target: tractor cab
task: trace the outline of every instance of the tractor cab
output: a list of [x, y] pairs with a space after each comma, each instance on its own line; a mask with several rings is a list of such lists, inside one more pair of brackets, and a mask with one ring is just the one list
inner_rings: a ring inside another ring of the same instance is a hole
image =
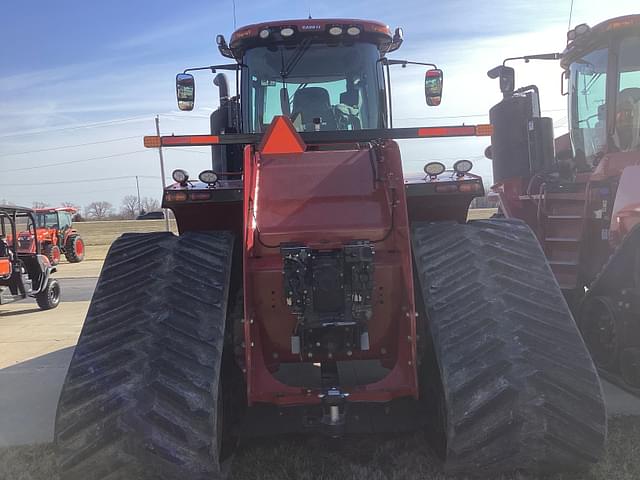
[[57, 280], [53, 279], [52, 275], [56, 270], [45, 255], [41, 255], [38, 243], [33, 245], [33, 251], [22, 251], [19, 247], [20, 237], [22, 228], [33, 236], [36, 229], [36, 217], [34, 211], [26, 208], [9, 206], [0, 206], [0, 305], [31, 297], [35, 298], [39, 307], [44, 310], [51, 309], [58, 306], [60, 299], [60, 288]]
[[[601, 175], [613, 162], [618, 175], [624, 166], [636, 163], [640, 149], [640, 21], [640, 14], [606, 20], [592, 28], [585, 24], [579, 25], [567, 33], [567, 45], [563, 53], [556, 53], [507, 58], [502, 65], [488, 71], [489, 78], [500, 78], [500, 87], [505, 99], [491, 109], [491, 123], [495, 126], [491, 149], [486, 152], [494, 161], [495, 180], [500, 183], [503, 179], [553, 173], [564, 179], [591, 172]], [[558, 60], [563, 70], [563, 94], [568, 96], [568, 115], [570, 126], [569, 133], [554, 140], [551, 120], [541, 117], [538, 89], [534, 84], [516, 89], [514, 69], [505, 65], [512, 60]], [[603, 158], [607, 157], [607, 164], [597, 168]]]
[[[229, 45], [221, 34], [216, 38], [221, 55], [234, 60], [234, 64], [188, 69], [177, 76], [178, 107], [183, 110], [192, 110], [195, 97], [195, 82], [190, 70], [235, 70], [238, 96], [230, 98], [225, 74], [218, 74], [213, 81], [220, 91], [220, 108], [211, 115], [211, 134], [234, 133], [260, 134], [265, 132], [276, 116], [285, 116], [291, 120], [297, 132], [329, 132], [387, 128], [392, 126], [392, 108], [390, 95], [389, 66], [415, 64], [430, 67], [425, 73], [425, 93], [427, 105], [439, 106], [442, 92], [442, 71], [432, 64], [389, 59], [385, 56], [401, 47], [403, 36], [400, 27], [392, 34], [388, 26], [378, 22], [347, 19], [302, 20], [270, 22], [246, 26], [233, 33]], [[241, 146], [213, 146], [213, 170], [232, 172], [242, 170]]]
[[591, 29], [585, 23], [568, 32], [568, 45], [562, 56], [561, 64], [569, 81], [569, 109], [570, 131], [574, 158], [579, 167], [591, 169], [605, 154], [619, 152], [640, 152], [640, 15], [632, 15], [607, 21]]

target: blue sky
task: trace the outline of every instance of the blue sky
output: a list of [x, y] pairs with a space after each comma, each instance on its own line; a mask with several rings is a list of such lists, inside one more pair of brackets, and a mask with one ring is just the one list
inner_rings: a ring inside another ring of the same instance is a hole
[[[198, 101], [195, 111], [182, 114], [175, 106], [173, 75], [187, 67], [227, 61], [217, 53], [213, 40], [218, 32], [229, 38], [233, 29], [232, 0], [199, 0], [187, 2], [114, 0], [107, 2], [68, 0], [57, 2], [38, 0], [27, 2], [10, 2], [4, 9], [0, 43], [0, 199], [28, 205], [37, 200], [55, 204], [68, 200], [84, 206], [94, 200], [106, 200], [119, 207], [122, 196], [135, 193], [135, 175], [139, 176], [142, 196], [161, 197], [157, 152], [143, 150], [141, 136], [154, 133], [154, 116], [159, 113], [162, 131], [166, 133], [206, 133], [208, 113], [217, 106], [216, 92], [206, 74], [197, 77]], [[486, 71], [507, 56], [563, 50], [571, 0], [496, 0], [489, 2], [450, 0], [444, 2], [406, 1], [261, 1], [236, 0], [237, 26], [268, 20], [307, 17], [310, 6], [314, 18], [333, 17], [373, 18], [405, 29], [405, 44], [393, 57], [435, 62], [445, 70], [445, 90], [442, 107], [427, 109], [422, 100], [421, 70], [407, 69], [394, 75], [394, 112], [398, 126], [487, 122], [487, 110], [501, 98], [496, 83], [486, 78]], [[479, 173], [490, 177], [491, 164], [481, 156], [487, 139], [402, 142], [406, 170], [415, 170], [431, 159], [441, 159], [450, 165], [456, 158], [472, 158]], [[517, 65], [517, 84], [537, 83], [541, 86], [544, 110], [555, 119], [558, 134], [566, 130], [565, 100], [559, 95], [559, 67], [554, 64]], [[588, 22], [592, 25], [609, 17], [634, 12], [635, 1], [617, 0], [606, 3], [594, 0], [574, 0], [573, 24]], [[184, 166], [194, 174], [208, 165], [207, 150], [171, 150], [166, 153], [167, 170]]]

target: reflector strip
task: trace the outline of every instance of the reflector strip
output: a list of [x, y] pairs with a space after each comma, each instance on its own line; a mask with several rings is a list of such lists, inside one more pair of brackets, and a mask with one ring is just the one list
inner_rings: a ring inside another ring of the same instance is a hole
[[165, 195], [165, 200], [170, 202], [175, 201], [186, 201], [188, 197], [187, 193], [183, 191], [179, 191], [175, 192], [166, 192]]
[[493, 133], [493, 129], [492, 125], [488, 124], [481, 124], [475, 126], [476, 133], [476, 136], [491, 136]]
[[371, 129], [303, 132], [297, 132], [287, 117], [277, 116], [273, 121], [265, 133], [205, 135], [167, 136], [160, 137], [154, 136], [144, 136], [144, 144], [146, 148], [190, 146], [246, 144], [259, 145], [259, 150], [264, 154], [275, 154], [300, 153], [306, 151], [306, 145], [363, 142], [388, 139], [432, 138], [453, 137], [490, 136], [493, 130], [491, 125], [438, 126], [417, 128]]
[[427, 127], [418, 129], [418, 137], [438, 137], [461, 136], [476, 136], [476, 131], [474, 126], [455, 126], [453, 127]]
[[213, 135], [195, 135], [193, 136], [166, 136], [162, 137], [162, 146], [184, 146], [203, 145], [207, 145], [218, 144], [220, 140], [219, 136]]
[[145, 136], [144, 139], [144, 147], [147, 148], [159, 148], [161, 145], [161, 137], [157, 136]]

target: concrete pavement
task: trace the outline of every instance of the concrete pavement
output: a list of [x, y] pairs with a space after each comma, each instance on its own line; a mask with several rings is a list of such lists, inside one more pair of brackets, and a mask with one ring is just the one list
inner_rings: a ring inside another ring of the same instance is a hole
[[22, 302], [0, 306], [0, 447], [51, 441], [53, 437], [53, 427], [58, 396], [89, 305], [88, 301], [64, 302], [54, 310], [42, 311], [32, 302]]

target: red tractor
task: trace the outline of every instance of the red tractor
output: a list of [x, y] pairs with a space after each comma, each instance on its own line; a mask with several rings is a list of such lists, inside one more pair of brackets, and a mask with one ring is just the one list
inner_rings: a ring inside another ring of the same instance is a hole
[[491, 109], [490, 117], [494, 130], [489, 156], [493, 158], [495, 189], [500, 195], [502, 216], [523, 219], [535, 231], [558, 282], [565, 293], [584, 338], [596, 363], [611, 380], [640, 393], [640, 225], [640, 14], [608, 20], [592, 28], [582, 23], [568, 33], [568, 44], [563, 54], [546, 54], [520, 57], [526, 59], [561, 59], [564, 80], [568, 80], [569, 133], [554, 140], [551, 119], [541, 117], [537, 88], [530, 86], [514, 90], [514, 71], [504, 65], [489, 71], [490, 77], [499, 77], [504, 100]]
[[427, 162], [424, 173], [404, 174], [397, 139], [489, 135], [489, 126], [392, 128], [389, 71], [395, 65], [426, 64], [425, 91], [428, 105], [440, 104], [443, 73], [433, 65], [388, 58], [402, 44], [402, 32], [373, 21], [342, 19], [263, 22], [236, 30], [228, 44], [221, 34], [217, 39], [219, 50], [231, 63], [187, 70], [176, 77], [179, 108], [192, 110], [196, 89], [192, 70], [235, 71], [238, 95], [230, 98], [224, 74], [214, 77], [220, 93], [220, 107], [211, 115], [209, 135], [145, 137], [147, 148], [211, 145], [213, 168], [202, 171], [194, 181], [183, 169], [172, 172], [175, 183], [163, 192], [163, 206], [174, 211], [180, 233], [126, 234], [114, 242], [108, 254], [60, 396], [55, 431], [61, 480], [110, 478], [221, 479], [239, 437], [291, 432], [322, 433], [336, 439], [347, 433], [424, 429], [442, 455], [446, 471], [489, 475], [516, 470], [541, 471], [582, 468], [601, 457], [606, 434], [606, 416], [599, 377], [536, 237], [524, 222], [501, 219], [465, 222], [470, 201], [484, 194], [481, 178], [471, 173], [471, 161], [459, 160], [450, 171], [438, 162]]
[[[72, 226], [72, 216], [78, 211], [73, 207], [61, 207], [59, 208], [42, 208], [34, 210], [37, 220], [36, 237], [41, 250], [49, 259], [52, 265], [57, 265], [60, 260], [63, 253], [69, 263], [78, 263], [84, 259], [85, 249], [84, 241], [78, 233]], [[19, 248], [22, 253], [35, 252], [34, 235], [28, 231], [21, 231], [18, 236]]]

